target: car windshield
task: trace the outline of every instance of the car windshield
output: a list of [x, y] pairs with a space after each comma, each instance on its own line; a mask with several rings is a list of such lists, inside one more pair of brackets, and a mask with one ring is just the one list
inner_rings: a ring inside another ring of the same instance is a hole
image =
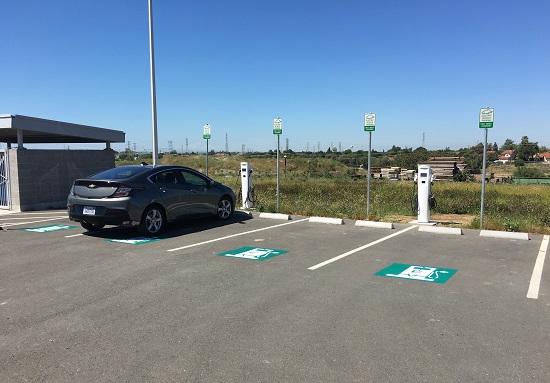
[[96, 174], [90, 177], [92, 179], [125, 179], [136, 175], [150, 169], [149, 167], [141, 166], [123, 166], [121, 167], [113, 168]]

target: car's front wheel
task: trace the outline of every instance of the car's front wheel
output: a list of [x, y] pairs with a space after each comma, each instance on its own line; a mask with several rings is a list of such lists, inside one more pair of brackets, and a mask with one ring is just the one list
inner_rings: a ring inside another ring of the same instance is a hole
[[221, 198], [218, 204], [217, 215], [220, 220], [224, 220], [230, 217], [233, 211], [233, 205], [230, 199], [226, 197], [222, 197], [224, 198]]
[[164, 228], [165, 224], [165, 220], [164, 213], [160, 207], [154, 205], [148, 207], [144, 212], [138, 229], [142, 235], [148, 236], [157, 234]]
[[101, 230], [105, 225], [103, 224], [95, 223], [90, 223], [85, 221], [81, 221], [80, 223], [83, 228], [88, 231], [93, 232]]

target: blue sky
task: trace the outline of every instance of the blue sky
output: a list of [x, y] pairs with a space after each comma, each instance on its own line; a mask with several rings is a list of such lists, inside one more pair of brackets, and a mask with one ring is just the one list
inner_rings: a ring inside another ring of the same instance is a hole
[[[207, 123], [213, 128], [209, 148], [224, 151], [227, 137], [230, 151], [276, 149], [277, 139], [272, 133], [273, 117], [283, 118], [282, 149], [288, 138], [290, 150], [325, 150], [330, 146], [368, 150], [368, 133], [363, 131], [363, 114], [376, 112], [376, 130], [372, 135], [372, 149], [385, 151], [393, 145], [414, 148], [424, 145], [429, 149], [469, 147], [483, 141], [484, 131], [477, 126], [480, 107], [495, 107], [495, 127], [489, 131], [488, 142], [502, 144], [506, 138], [519, 142], [524, 135], [544, 146], [550, 145], [550, 0], [496, 1], [356, 0], [219, 0], [197, 1], [153, 0], [159, 148], [166, 151], [171, 140], [174, 149], [183, 150], [187, 139], [189, 151], [204, 151], [203, 126]], [[0, 34], [2, 43], [0, 113], [26, 115], [126, 131], [126, 140], [139, 150], [152, 148], [147, 0], [0, 0], [2, 15]], [[112, 145], [116, 149], [127, 147], [126, 143]]]

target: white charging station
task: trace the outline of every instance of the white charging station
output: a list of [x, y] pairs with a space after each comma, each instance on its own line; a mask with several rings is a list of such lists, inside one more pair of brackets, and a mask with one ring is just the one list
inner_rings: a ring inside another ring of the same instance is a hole
[[249, 208], [253, 208], [253, 189], [254, 191], [252, 180], [252, 169], [251, 165], [247, 162], [241, 162], [240, 172], [242, 185], [242, 209]]
[[430, 199], [432, 194], [431, 191], [431, 185], [434, 179], [431, 167], [427, 165], [418, 165], [418, 172], [417, 176], [418, 188], [418, 192], [417, 196], [418, 200], [418, 223], [430, 223]]

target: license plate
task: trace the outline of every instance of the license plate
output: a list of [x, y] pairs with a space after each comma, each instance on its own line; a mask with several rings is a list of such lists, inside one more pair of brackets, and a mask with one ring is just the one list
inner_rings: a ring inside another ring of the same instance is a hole
[[86, 205], [83, 209], [83, 214], [86, 215], [95, 215], [95, 207], [88, 207]]

